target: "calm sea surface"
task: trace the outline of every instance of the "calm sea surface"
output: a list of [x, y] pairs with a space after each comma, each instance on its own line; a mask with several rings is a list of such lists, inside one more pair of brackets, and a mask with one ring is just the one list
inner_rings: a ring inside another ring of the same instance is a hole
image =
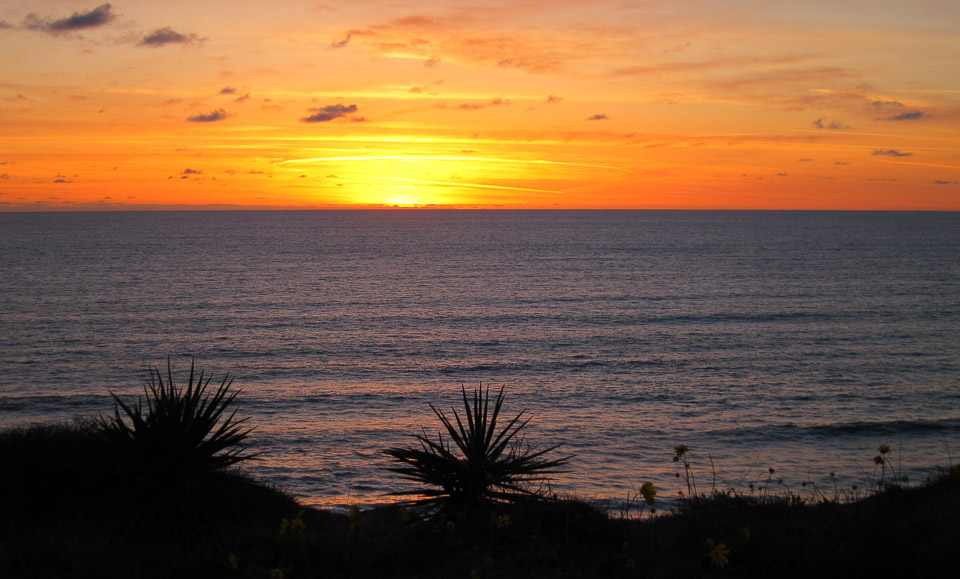
[[0, 214], [0, 427], [112, 411], [109, 391], [135, 398], [151, 368], [171, 359], [175, 375], [185, 378], [190, 358], [218, 378], [229, 372], [241, 390], [239, 409], [256, 428], [251, 443], [264, 459], [246, 469], [261, 479], [284, 486], [307, 503], [338, 507], [386, 502], [404, 484], [383, 470], [385, 447], [411, 444], [420, 424], [437, 432], [428, 402], [446, 409], [458, 404], [461, 386], [506, 386], [506, 413], [530, 410], [527, 442], [536, 447], [560, 443], [576, 457], [553, 490], [614, 503], [650, 479], [669, 497], [681, 489], [671, 448], [687, 443], [701, 490], [712, 486], [711, 457], [722, 486], [765, 481], [770, 466], [794, 489], [807, 480], [832, 490], [831, 470], [847, 488], [875, 476], [873, 460], [878, 444], [891, 444], [893, 461], [916, 481], [930, 468], [960, 457], [960, 213], [469, 211], [366, 211], [362, 212], [213, 212]]

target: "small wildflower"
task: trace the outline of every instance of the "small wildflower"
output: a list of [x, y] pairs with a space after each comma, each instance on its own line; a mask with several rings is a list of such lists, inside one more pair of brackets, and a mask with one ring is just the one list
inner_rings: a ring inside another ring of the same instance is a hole
[[494, 558], [489, 556], [485, 558], [484, 563], [486, 567], [492, 567], [494, 566], [496, 562]]
[[882, 455], [878, 455], [874, 457], [874, 461], [876, 465], [880, 465], [884, 464], [885, 460]]
[[905, 474], [901, 476], [901, 482], [905, 484], [908, 484], [909, 482], [909, 476]]
[[857, 491], [858, 489], [858, 485], [852, 485], [851, 487], [853, 491]]
[[655, 485], [651, 482], [645, 482], [641, 487], [640, 491], [641, 495], [646, 503], [651, 506], [655, 504], [656, 499], [657, 489]]
[[355, 520], [358, 517], [359, 513], [359, 508], [355, 505], [351, 505], [348, 511], [348, 516], [351, 520]]
[[882, 456], [883, 455], [888, 454], [891, 450], [890, 446], [886, 444], [881, 444], [878, 449]]
[[771, 467], [769, 467], [768, 470], [769, 474], [771, 475], [775, 473], [775, 468]]
[[674, 448], [675, 454], [673, 461], [678, 462], [689, 450], [688, 446], [680, 444]]
[[708, 539], [706, 543], [711, 562], [717, 569], [722, 569], [729, 563], [728, 556], [730, 552], [725, 543], [717, 543], [716, 545], [712, 539]]
[[630, 569], [631, 570], [636, 568], [636, 561], [632, 558], [628, 558], [625, 563], [625, 565], [626, 569]]
[[478, 579], [482, 576], [481, 575], [479, 568], [473, 568], [471, 571], [470, 575], [471, 579]]
[[491, 525], [499, 529], [505, 528], [511, 524], [511, 520], [509, 514], [503, 514], [501, 515], [495, 515], [491, 521]]
[[446, 524], [446, 531], [451, 532], [455, 531], [456, 527], [455, 523], [452, 521], [448, 521]]
[[749, 541], [751, 537], [751, 532], [749, 528], [745, 526], [741, 528], [739, 532], [741, 537], [745, 540]]
[[271, 570], [270, 575], [270, 579], [282, 579], [284, 578], [284, 574], [282, 570], [278, 568], [275, 568]]
[[235, 553], [231, 553], [228, 558], [229, 563], [232, 569], [239, 570], [239, 557]]

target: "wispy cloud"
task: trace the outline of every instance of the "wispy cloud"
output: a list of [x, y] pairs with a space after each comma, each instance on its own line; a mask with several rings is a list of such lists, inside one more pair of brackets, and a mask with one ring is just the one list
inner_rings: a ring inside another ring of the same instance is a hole
[[607, 120], [608, 118], [606, 114], [602, 114], [598, 113], [591, 116], [586, 119], [590, 121]]
[[300, 119], [301, 122], [308, 123], [328, 122], [338, 118], [341, 118], [358, 110], [357, 105], [353, 104], [349, 105], [340, 104], [330, 105], [324, 107], [307, 109], [314, 114], [312, 114]]
[[875, 156], [906, 157], [913, 154], [910, 152], [902, 152], [898, 150], [894, 149], [881, 149], [873, 151], [872, 155]]
[[884, 101], [876, 100], [871, 103], [871, 108], [879, 110], [884, 110], [892, 108], [901, 108], [905, 105], [898, 101]]
[[932, 183], [939, 185], [957, 185], [958, 183], [957, 181], [937, 180], [936, 180]]
[[180, 33], [169, 27], [165, 27], [156, 30], [144, 36], [139, 45], [151, 47], [160, 47], [172, 44], [189, 44], [202, 40], [195, 33], [186, 34]]
[[882, 121], [898, 121], [915, 120], [923, 118], [927, 116], [924, 112], [920, 111], [914, 111], [899, 114], [887, 117], [879, 117], [875, 120]]
[[223, 95], [231, 95], [236, 94], [237, 90], [235, 87], [225, 87], [220, 90], [218, 94]]
[[55, 36], [81, 30], [99, 27], [109, 23], [116, 19], [117, 15], [112, 11], [112, 7], [108, 2], [86, 12], [76, 12], [71, 16], [58, 19], [42, 18], [34, 13], [30, 13], [24, 18], [23, 27], [27, 29], [41, 31]]
[[838, 121], [829, 121], [822, 117], [812, 122], [812, 125], [818, 129], [833, 130], [840, 130], [849, 129], [850, 127], [842, 122]]
[[346, 46], [350, 41], [353, 35], [353, 32], [349, 32], [343, 40], [331, 42], [330, 47], [332, 48], [342, 48]]
[[188, 117], [186, 120], [190, 122], [215, 122], [223, 120], [233, 115], [221, 108], [207, 114], [200, 114]]

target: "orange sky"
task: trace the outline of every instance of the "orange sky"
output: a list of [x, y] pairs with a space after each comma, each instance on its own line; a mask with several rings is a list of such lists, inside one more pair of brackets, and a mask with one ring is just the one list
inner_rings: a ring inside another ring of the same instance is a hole
[[734, 208], [960, 210], [960, 4], [954, 0], [874, 1], [847, 0], [541, 1], [366, 0], [343, 5], [294, 0], [278, 2], [120, 0], [115, 3], [12, 0], [0, 9], [0, 210], [133, 209], [172, 207], [342, 207], [423, 206], [533, 208]]

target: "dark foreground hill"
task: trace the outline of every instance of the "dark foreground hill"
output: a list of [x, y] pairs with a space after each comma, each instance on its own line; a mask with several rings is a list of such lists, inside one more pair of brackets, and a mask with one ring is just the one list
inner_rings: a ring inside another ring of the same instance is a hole
[[791, 496], [758, 497], [717, 494], [690, 499], [671, 512], [642, 520], [611, 516], [580, 500], [526, 502], [424, 518], [420, 512], [398, 506], [344, 514], [306, 509], [280, 491], [235, 473], [186, 474], [158, 465], [129, 466], [112, 458], [88, 423], [10, 429], [0, 434], [0, 577], [257, 577], [261, 578], [334, 577], [431, 577], [454, 578], [489, 577], [878, 577], [953, 576], [960, 539], [960, 475], [955, 470], [916, 488], [893, 488], [854, 502], [820, 501], [809, 505]]

